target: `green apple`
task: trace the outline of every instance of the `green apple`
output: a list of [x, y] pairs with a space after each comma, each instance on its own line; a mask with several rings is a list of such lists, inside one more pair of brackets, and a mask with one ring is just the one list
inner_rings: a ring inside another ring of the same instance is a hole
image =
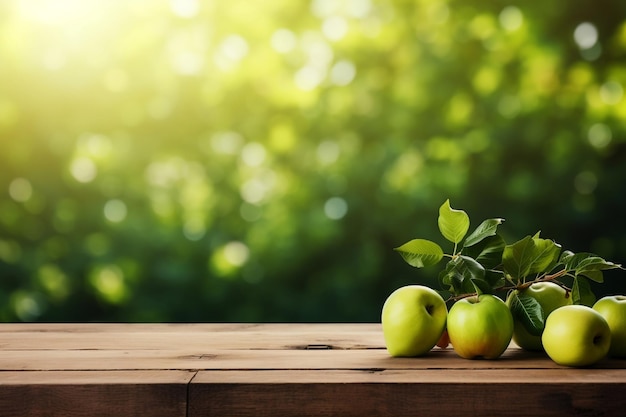
[[611, 344], [609, 350], [609, 355], [615, 357], [626, 358], [626, 296], [622, 295], [614, 295], [612, 296], [606, 296], [597, 301], [593, 306], [593, 309], [599, 312], [607, 322], [611, 331]]
[[609, 350], [611, 339], [611, 332], [607, 322], [600, 313], [590, 307], [582, 305], [569, 305], [554, 310], [547, 318], [542, 336], [542, 341], [545, 351], [552, 360], [558, 364], [566, 366], [577, 367], [592, 365], [606, 356]]
[[494, 295], [482, 294], [482, 295], [465, 298], [458, 301], [451, 307], [448, 314], [447, 329], [453, 349], [459, 356], [469, 359], [477, 358], [496, 359], [505, 351], [511, 341], [514, 325], [512, 315], [507, 305], [501, 299]]
[[[538, 301], [543, 311], [544, 322], [551, 312], [560, 307], [572, 304], [572, 299], [569, 293], [562, 287], [552, 282], [541, 282], [533, 284], [529, 287], [521, 291], [517, 290], [519, 294], [529, 295]], [[523, 349], [535, 351], [544, 351], [541, 341], [541, 335], [534, 335], [528, 332], [522, 323], [514, 317], [514, 326], [513, 341]], [[513, 292], [507, 298], [507, 305], [510, 306]]]
[[409, 285], [397, 289], [389, 295], [383, 306], [381, 319], [384, 338], [387, 349], [391, 356], [421, 356], [430, 351], [440, 339], [445, 328], [447, 315], [447, 308], [445, 302], [438, 292], [429, 287], [420, 285]]

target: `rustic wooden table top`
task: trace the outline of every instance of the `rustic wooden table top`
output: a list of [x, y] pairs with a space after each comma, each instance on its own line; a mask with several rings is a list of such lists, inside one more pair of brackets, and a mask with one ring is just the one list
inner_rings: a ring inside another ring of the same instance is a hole
[[391, 358], [385, 350], [380, 324], [0, 324], [0, 416], [7, 416], [300, 416], [402, 416], [425, 415], [448, 416], [490, 415], [551, 416], [576, 415], [626, 415], [626, 360], [605, 359], [591, 368], [575, 369], [558, 366], [542, 354], [526, 352], [512, 345], [499, 360], [462, 360], [450, 349], [435, 349], [423, 358]]

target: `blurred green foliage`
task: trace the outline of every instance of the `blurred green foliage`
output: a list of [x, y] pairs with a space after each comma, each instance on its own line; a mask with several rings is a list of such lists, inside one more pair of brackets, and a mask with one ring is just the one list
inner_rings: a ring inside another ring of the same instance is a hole
[[[493, 0], [329, 0], [295, 1], [11, 0], [0, 2], [0, 321], [378, 321], [382, 302], [394, 288], [413, 282], [432, 283], [438, 268], [416, 271], [391, 249], [416, 236], [437, 239], [437, 209], [446, 198], [476, 219], [504, 217], [500, 232], [514, 240], [538, 231], [573, 251], [591, 251], [618, 263], [626, 262], [626, 97], [626, 1], [520, 2]], [[624, 275], [616, 272], [597, 291], [626, 293]]]

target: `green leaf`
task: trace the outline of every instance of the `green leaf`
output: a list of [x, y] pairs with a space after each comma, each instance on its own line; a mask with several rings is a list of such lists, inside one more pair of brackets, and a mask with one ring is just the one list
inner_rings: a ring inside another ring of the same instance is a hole
[[540, 336], [543, 331], [545, 324], [545, 319], [543, 310], [537, 299], [522, 292], [515, 291], [510, 294], [509, 304], [511, 312], [514, 318], [518, 320], [531, 335]]
[[552, 269], [558, 260], [561, 248], [558, 244], [551, 240], [539, 238], [538, 234], [532, 237], [528, 236], [515, 243], [505, 247], [503, 253], [502, 258], [504, 270], [516, 279], [523, 281], [529, 274], [547, 272]]
[[604, 279], [602, 271], [596, 270], [588, 270], [590, 271], [585, 271], [577, 272], [577, 275], [584, 276], [595, 282], [602, 283], [604, 282]]
[[582, 276], [576, 276], [573, 283], [572, 290], [572, 300], [573, 304], [579, 304], [588, 306], [592, 307], [596, 300], [595, 295], [592, 290], [590, 285], [589, 280]]
[[439, 278], [441, 284], [455, 295], [459, 295], [468, 293], [472, 293], [476, 291], [474, 281], [479, 285], [483, 292], [491, 293], [493, 291], [489, 288], [489, 284], [484, 279], [485, 275], [485, 271], [484, 267], [472, 258], [465, 256], [456, 256], [446, 264], [446, 268], [440, 273]]
[[484, 279], [490, 286], [493, 289], [501, 288], [505, 283], [505, 276], [502, 271], [492, 270], [486, 270]]
[[567, 250], [567, 254], [562, 256], [560, 261], [568, 271], [574, 271], [574, 275], [577, 276], [581, 275], [601, 284], [603, 281], [603, 275], [602, 271], [611, 269], [622, 268], [621, 265], [610, 262], [592, 253], [579, 253], [575, 254]]
[[540, 273], [550, 271], [555, 266], [558, 261], [561, 250], [561, 246], [552, 240], [539, 238], [538, 235], [532, 239], [534, 244], [534, 251], [535, 257], [530, 267], [530, 273]]
[[503, 219], [498, 218], [494, 219], [489, 219], [482, 222], [466, 239], [464, 243], [464, 247], [469, 247], [474, 245], [480, 242], [484, 239], [488, 237], [496, 235], [497, 227], [499, 225], [505, 220]]
[[574, 271], [578, 268], [580, 264], [584, 262], [592, 254], [586, 253], [574, 253], [570, 251], [564, 251], [561, 257], [559, 262], [563, 264], [565, 268], [569, 271]]
[[505, 247], [502, 260], [504, 270], [513, 277], [517, 279], [524, 278], [529, 272], [528, 263], [528, 257], [533, 245], [531, 236], [527, 236], [521, 240]]
[[476, 244], [469, 247], [464, 248], [464, 254], [473, 258], [480, 263], [487, 269], [492, 269], [502, 264], [502, 255], [506, 244], [503, 238], [497, 235], [487, 237]]
[[561, 255], [559, 262], [560, 263], [564, 265], [567, 265], [575, 255], [572, 251], [568, 250], [564, 250]]
[[450, 205], [449, 199], [442, 204], [439, 210], [438, 225], [441, 233], [446, 239], [456, 244], [462, 241], [468, 231], [470, 222], [469, 217], [464, 211], [460, 210], [452, 209]]
[[442, 248], [437, 244], [431, 241], [422, 239], [414, 239], [410, 241], [394, 249], [394, 250], [398, 251], [405, 261], [412, 266], [419, 268], [436, 264], [443, 258], [444, 254]]
[[490, 284], [486, 281], [482, 279], [472, 279], [470, 280], [477, 295], [486, 294], [492, 294], [493, 290]]

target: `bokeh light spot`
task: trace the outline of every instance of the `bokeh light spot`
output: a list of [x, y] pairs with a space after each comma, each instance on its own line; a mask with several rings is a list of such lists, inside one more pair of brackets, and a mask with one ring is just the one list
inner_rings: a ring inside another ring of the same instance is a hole
[[11, 198], [17, 202], [26, 202], [32, 197], [33, 193], [33, 189], [31, 183], [27, 179], [23, 178], [15, 178], [9, 185], [9, 194]]
[[252, 222], [256, 221], [260, 219], [262, 214], [262, 208], [257, 205], [245, 202], [240, 205], [240, 215], [245, 221]]
[[612, 132], [610, 127], [603, 123], [595, 123], [589, 128], [588, 133], [588, 140], [591, 145], [597, 149], [601, 149], [607, 147], [610, 143], [612, 139]]
[[216, 249], [210, 258], [209, 266], [221, 277], [226, 278], [230, 278], [234, 277], [236, 272], [240, 270], [242, 266], [247, 263], [250, 256], [250, 251], [247, 245], [240, 241], [231, 241]]
[[261, 165], [265, 161], [267, 152], [264, 146], [257, 142], [250, 142], [243, 147], [241, 154], [241, 158], [245, 165], [252, 167], [256, 167]]
[[510, 32], [514, 31], [518, 29], [522, 26], [523, 22], [523, 15], [519, 8], [512, 6], [507, 6], [500, 12], [499, 17], [499, 21], [502, 27], [506, 30]]
[[44, 307], [43, 301], [40, 295], [36, 293], [24, 291], [18, 291], [13, 293], [10, 301], [16, 316], [21, 320], [26, 322], [34, 320], [38, 318], [43, 313]]
[[325, 140], [318, 145], [317, 150], [317, 155], [318, 159], [322, 164], [327, 165], [331, 164], [337, 161], [339, 157], [340, 153], [340, 148], [336, 141], [330, 140]]
[[218, 51], [214, 58], [214, 61], [218, 68], [224, 71], [229, 71], [235, 68], [236, 65], [248, 54], [249, 48], [248, 42], [241, 35], [235, 34], [231, 34], [224, 38], [218, 47]]
[[248, 246], [241, 242], [237, 241], [233, 241], [226, 244], [223, 249], [225, 259], [230, 263], [235, 266], [241, 266], [246, 263], [249, 257], [249, 250]]
[[595, 25], [591, 23], [587, 22], [583, 22], [576, 27], [574, 31], [574, 39], [576, 43], [580, 49], [588, 49], [593, 47], [597, 43], [598, 39], [598, 31]]
[[371, 0], [347, 0], [346, 10], [348, 15], [358, 19], [362, 19], [367, 17], [370, 13], [372, 9], [372, 5]]
[[128, 289], [123, 272], [117, 265], [106, 265], [94, 268], [89, 276], [89, 280], [92, 286], [96, 291], [99, 297], [112, 304], [118, 304], [124, 301], [128, 294]]
[[339, 10], [340, 2], [333, 0], [313, 0], [311, 3], [311, 12], [316, 16], [320, 18], [324, 18], [331, 15]]
[[200, 7], [198, 0], [171, 0], [170, 5], [171, 11], [177, 16], [184, 18], [193, 18], [198, 14]]
[[243, 200], [251, 204], [259, 204], [265, 201], [271, 189], [273, 188], [275, 180], [274, 175], [269, 172], [263, 174], [252, 178], [243, 183], [240, 188], [240, 193]]
[[204, 220], [197, 217], [193, 217], [186, 220], [183, 225], [183, 233], [186, 238], [191, 241], [197, 241], [201, 239], [205, 236], [206, 232], [206, 228]]
[[78, 157], [73, 160], [70, 165], [70, 171], [72, 176], [79, 182], [84, 183], [88, 183], [92, 181], [96, 178], [97, 174], [97, 167], [95, 163], [90, 158], [86, 157]]
[[312, 90], [316, 88], [320, 85], [324, 78], [324, 74], [320, 69], [313, 66], [305, 66], [296, 72], [294, 79], [297, 87], [302, 90], [307, 91]]
[[276, 51], [280, 53], [286, 53], [290, 52], [294, 49], [297, 44], [297, 39], [294, 33], [288, 29], [282, 28], [275, 31], [272, 35], [270, 40], [272, 48]]
[[332, 220], [339, 220], [343, 218], [347, 214], [348, 210], [348, 205], [345, 199], [338, 197], [331, 197], [325, 202], [324, 207], [324, 212], [327, 217]]
[[104, 208], [104, 215], [107, 220], [114, 223], [118, 223], [122, 221], [126, 218], [127, 214], [127, 208], [126, 204], [122, 201], [118, 199], [113, 199], [106, 202]]
[[212, 149], [216, 152], [222, 154], [233, 155], [237, 154], [240, 150], [244, 142], [242, 135], [236, 132], [232, 131], [225, 131], [216, 133], [211, 137], [210, 142]]
[[345, 37], [348, 32], [349, 27], [347, 21], [343, 17], [339, 16], [331, 16], [324, 19], [322, 26], [322, 33], [330, 40], [334, 41], [338, 41]]
[[355, 77], [356, 73], [356, 69], [355, 65], [351, 62], [347, 60], [341, 60], [336, 63], [332, 66], [330, 73], [330, 79], [332, 83], [339, 86], [343, 86], [347, 85], [351, 83]]
[[576, 175], [574, 182], [574, 186], [578, 193], [585, 195], [593, 193], [598, 183], [597, 175], [590, 171], [583, 171]]
[[510, 95], [505, 95], [499, 100], [497, 108], [499, 113], [504, 117], [510, 119], [516, 117], [519, 113], [521, 109], [521, 103], [520, 99], [516, 96]]
[[619, 82], [615, 81], [609, 81], [600, 86], [600, 97], [603, 102], [610, 105], [618, 104], [622, 100], [623, 94], [623, 87]]
[[65, 273], [56, 265], [52, 264], [43, 264], [38, 270], [38, 280], [40, 284], [51, 297], [56, 301], [61, 301], [67, 298], [70, 292], [70, 284], [69, 279]]

